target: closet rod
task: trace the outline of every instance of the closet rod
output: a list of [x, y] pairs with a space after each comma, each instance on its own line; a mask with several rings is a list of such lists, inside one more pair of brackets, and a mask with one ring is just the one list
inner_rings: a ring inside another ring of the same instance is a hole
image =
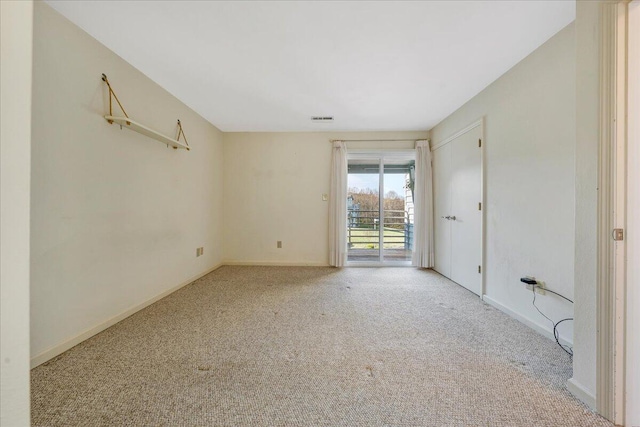
[[336, 141], [349, 142], [400, 142], [404, 141], [406, 142], [410, 141], [411, 142], [415, 142], [423, 140], [427, 140], [425, 139], [337, 139], [333, 140], [329, 140], [330, 144]]

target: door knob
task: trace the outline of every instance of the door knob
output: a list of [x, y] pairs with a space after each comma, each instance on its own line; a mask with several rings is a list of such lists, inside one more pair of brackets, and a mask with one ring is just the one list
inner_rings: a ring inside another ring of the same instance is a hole
[[448, 219], [453, 220], [455, 221], [456, 220], [456, 216], [452, 216]]

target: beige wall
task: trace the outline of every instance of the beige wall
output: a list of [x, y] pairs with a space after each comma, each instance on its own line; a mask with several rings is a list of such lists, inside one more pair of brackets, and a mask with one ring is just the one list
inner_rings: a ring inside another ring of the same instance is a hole
[[[222, 261], [222, 133], [156, 84], [42, 2], [37, 2], [35, 8], [34, 39], [31, 254], [31, 354], [35, 364], [41, 362], [107, 326], [149, 301], [209, 270]], [[105, 72], [130, 116], [165, 135], [175, 135], [177, 118], [181, 119], [192, 151], [173, 150], [150, 138], [108, 123], [102, 118], [108, 107], [108, 92], [100, 77]], [[204, 256], [195, 257], [198, 246], [204, 246]]]
[[575, 353], [573, 367], [573, 376], [570, 381], [573, 391], [587, 395], [594, 401], [589, 403], [595, 406], [596, 386], [596, 329], [597, 309], [596, 305], [597, 285], [597, 201], [598, 163], [600, 86], [599, 75], [600, 37], [599, 24], [601, 9], [600, 2], [578, 1], [576, 11], [576, 45], [577, 87], [581, 89], [576, 93], [576, 178], [575, 199], [576, 203], [575, 222], [575, 305], [580, 308], [575, 312], [574, 331]]
[[26, 426], [30, 424], [29, 343], [29, 225], [30, 209], [29, 190], [30, 186], [31, 120], [33, 12], [33, 1], [12, 2], [2, 1], [0, 7], [0, 115], [1, 119], [0, 136], [0, 362], [0, 426]]
[[[485, 300], [549, 336], [552, 330], [550, 323], [540, 315], [532, 305], [532, 294], [518, 279], [529, 274], [545, 282], [549, 288], [570, 298], [574, 295], [574, 262], [575, 110], [575, 24], [570, 24], [459, 109], [432, 129], [432, 143], [436, 144], [480, 118], [484, 118], [486, 236], [485, 241]], [[536, 298], [538, 307], [555, 321], [573, 316], [572, 304], [550, 294]], [[571, 323], [562, 325], [562, 338], [572, 341]]]
[[[316, 133], [226, 133], [224, 137], [224, 223], [225, 261], [231, 263], [306, 265], [328, 265], [328, 202], [322, 200], [322, 193], [329, 193], [331, 156], [330, 139], [423, 139], [428, 137], [428, 132], [357, 132], [339, 133], [320, 132]], [[348, 148], [413, 148], [414, 142], [381, 143], [347, 142]], [[282, 249], [277, 249], [276, 243], [280, 239], [283, 243]]]

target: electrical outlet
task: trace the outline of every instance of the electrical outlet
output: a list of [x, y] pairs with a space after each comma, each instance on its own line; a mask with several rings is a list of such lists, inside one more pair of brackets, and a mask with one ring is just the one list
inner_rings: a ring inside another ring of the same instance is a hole
[[277, 241], [277, 248], [282, 248], [282, 241]]
[[536, 280], [537, 281], [537, 285], [535, 290], [538, 294], [543, 295], [547, 294], [546, 293], [544, 289], [546, 288], [546, 284], [544, 281]]
[[198, 257], [202, 255], [203, 255], [204, 249], [203, 247], [200, 247], [196, 248], [196, 257]]
[[522, 278], [521, 277], [520, 281], [525, 284], [526, 289], [529, 291], [533, 291], [535, 288], [535, 284], [537, 283], [535, 277], [531, 276], [526, 276]]
[[322, 200], [324, 201], [328, 201], [328, 194], [324, 193], [322, 195]]
[[531, 276], [525, 276], [519, 280], [523, 283], [524, 283], [528, 291], [532, 291], [536, 289], [536, 284], [537, 286], [538, 282], [535, 277]]

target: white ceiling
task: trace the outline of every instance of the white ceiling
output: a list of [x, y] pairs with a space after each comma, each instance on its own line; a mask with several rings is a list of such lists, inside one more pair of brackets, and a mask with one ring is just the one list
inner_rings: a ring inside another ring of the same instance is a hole
[[[49, 4], [196, 111], [223, 131], [400, 130], [428, 130], [458, 108], [573, 20], [575, 16], [575, 1], [518, 1], [334, 2], [330, 1], [296, 2], [130, 1], [50, 1]], [[334, 123], [311, 123], [310, 116], [335, 116]]]

